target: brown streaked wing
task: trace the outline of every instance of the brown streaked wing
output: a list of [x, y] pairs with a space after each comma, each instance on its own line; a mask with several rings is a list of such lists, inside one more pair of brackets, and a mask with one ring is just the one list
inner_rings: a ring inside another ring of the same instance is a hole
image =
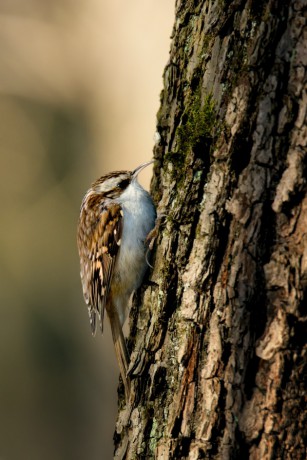
[[91, 203], [92, 206], [88, 207], [84, 206], [81, 211], [78, 235], [78, 241], [81, 269], [81, 277], [84, 297], [89, 309], [89, 315], [93, 335], [96, 329], [96, 315], [98, 312], [101, 330], [103, 330], [103, 322], [104, 310], [109, 293], [110, 285], [117, 254], [119, 249], [122, 230], [122, 210], [120, 205], [114, 203], [110, 206], [106, 205], [102, 207], [100, 203]]

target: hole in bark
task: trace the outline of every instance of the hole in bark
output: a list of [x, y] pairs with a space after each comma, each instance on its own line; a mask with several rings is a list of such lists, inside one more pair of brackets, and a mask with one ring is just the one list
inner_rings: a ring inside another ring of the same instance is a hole
[[177, 417], [174, 423], [174, 425], [172, 431], [172, 436], [173, 438], [177, 438], [180, 432], [181, 425], [182, 419], [178, 417]]
[[161, 393], [166, 393], [167, 389], [166, 374], [166, 370], [163, 366], [159, 367], [154, 375], [154, 381], [152, 386], [154, 389], [153, 393], [152, 391], [151, 399], [154, 399], [158, 395], [161, 400]]
[[206, 457], [206, 453], [201, 449], [199, 449], [198, 455], [198, 459], [205, 459]]
[[[216, 210], [214, 213], [215, 228], [216, 227], [215, 233], [217, 234], [216, 241], [219, 244], [214, 248], [215, 256], [214, 272], [212, 275], [212, 286], [216, 285], [216, 281], [220, 271], [220, 268], [223, 262], [228, 241], [228, 237], [231, 219], [231, 215], [224, 212], [221, 216]], [[201, 289], [205, 290], [205, 285], [203, 285]]]
[[306, 287], [307, 282], [306, 277], [304, 278], [302, 278], [302, 283], [306, 284], [305, 285], [305, 289], [304, 292], [303, 297], [299, 305], [298, 310], [299, 316], [302, 317], [307, 315], [307, 285]]
[[[265, 219], [263, 219], [262, 224], [261, 235], [259, 238], [259, 247], [258, 249], [260, 260], [262, 260], [262, 267], [269, 262], [276, 242], [276, 215], [272, 209], [272, 203], [268, 198], [263, 205], [263, 215], [265, 215]], [[265, 292], [266, 290], [265, 285], [263, 285], [261, 291]], [[262, 271], [262, 277], [264, 281], [264, 275]]]
[[[217, 440], [221, 437], [221, 433], [223, 433], [226, 426], [226, 421], [225, 417], [226, 411], [225, 412], [226, 402], [227, 392], [225, 388], [224, 381], [220, 380], [221, 387], [218, 404], [219, 412], [218, 419], [216, 423], [213, 427], [211, 437], [212, 440]], [[214, 458], [214, 456], [219, 454], [219, 442], [212, 442], [212, 450], [210, 451], [211, 457], [209, 458]]]
[[177, 307], [177, 300], [176, 296], [178, 283], [178, 275], [177, 271], [174, 266], [172, 270], [170, 267], [169, 273], [168, 284], [167, 295], [166, 299], [165, 308], [162, 314], [162, 320], [167, 321], [171, 318], [173, 314]]
[[232, 33], [234, 29], [233, 25], [234, 17], [234, 11], [225, 21], [219, 32], [219, 36], [220, 36], [222, 40], [224, 37], [228, 36]]
[[[305, 197], [306, 193], [305, 187], [301, 190], [297, 190], [292, 193], [289, 193], [289, 199], [288, 201], [283, 203], [282, 210], [282, 211], [288, 218], [292, 218], [293, 213], [292, 212], [293, 208], [295, 208], [300, 205]], [[306, 176], [306, 168], [307, 170], [306, 166], [302, 172], [302, 177]]]
[[246, 369], [245, 384], [245, 391], [247, 399], [250, 400], [252, 396], [254, 387], [255, 387], [255, 380], [257, 373], [259, 369], [259, 362], [260, 360], [255, 354], [250, 360], [247, 365]]
[[224, 343], [224, 347], [222, 353], [221, 361], [226, 365], [226, 363], [228, 363], [229, 358], [231, 354], [231, 345], [230, 343], [225, 341]]
[[235, 148], [232, 154], [232, 166], [237, 178], [240, 174], [247, 166], [250, 160], [250, 154], [252, 146], [252, 139], [249, 137], [245, 137], [241, 134], [242, 135], [238, 134], [235, 143]]
[[210, 165], [210, 148], [212, 144], [212, 138], [209, 138], [204, 136], [199, 138], [198, 142], [193, 146], [193, 152], [196, 158], [200, 158], [203, 162], [203, 169], [208, 172]]
[[249, 460], [250, 456], [249, 447], [246, 441], [245, 435], [239, 429], [238, 425], [237, 424], [236, 431], [236, 439], [237, 443], [236, 446], [237, 448], [233, 455], [232, 459], [235, 460]]
[[[288, 318], [288, 322], [290, 329], [290, 334], [291, 338], [290, 340], [291, 348], [294, 349], [298, 349], [300, 350], [305, 346], [306, 342], [306, 322], [304, 321], [298, 321], [297, 317], [294, 315], [289, 314], [287, 318]], [[306, 304], [305, 307], [306, 309]]]
[[184, 437], [182, 438], [180, 438], [174, 452], [174, 458], [179, 459], [185, 458], [189, 458], [189, 453], [191, 441], [193, 439]]
[[194, 75], [192, 77], [190, 85], [191, 89], [193, 92], [197, 90], [198, 89], [200, 85], [200, 81], [203, 74], [203, 69], [197, 69], [194, 71]]
[[267, 1], [263, 1], [257, 0], [255, 1], [253, 1], [250, 6], [250, 15], [255, 21], [256, 19], [260, 20], [264, 13], [265, 9], [265, 8], [267, 5]]

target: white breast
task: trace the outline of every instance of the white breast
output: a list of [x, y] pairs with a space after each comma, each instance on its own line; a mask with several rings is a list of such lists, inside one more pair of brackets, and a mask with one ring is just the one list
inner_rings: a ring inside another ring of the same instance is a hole
[[146, 255], [148, 248], [144, 243], [148, 234], [154, 227], [156, 215], [155, 207], [149, 194], [141, 186], [135, 179], [122, 194], [118, 201], [122, 207], [123, 211], [123, 227], [121, 240], [121, 244], [114, 272], [112, 291], [116, 290], [116, 296], [112, 295], [115, 302], [120, 317], [123, 323], [124, 317], [124, 312], [132, 292], [140, 286], [147, 268]]

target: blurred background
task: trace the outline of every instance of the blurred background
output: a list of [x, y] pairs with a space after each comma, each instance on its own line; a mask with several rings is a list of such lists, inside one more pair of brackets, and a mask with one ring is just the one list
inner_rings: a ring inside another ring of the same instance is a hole
[[[131, 169], [152, 157], [153, 137], [155, 130], [155, 115], [159, 107], [159, 94], [162, 88], [162, 73], [167, 60], [174, 14], [174, 0], [0, 0], [0, 187], [1, 191], [0, 272], [0, 460], [107, 460], [113, 457], [113, 433], [116, 417], [118, 371], [108, 325], [103, 336], [92, 338], [86, 308], [82, 298], [76, 242], [76, 228], [81, 200], [90, 183], [104, 173], [114, 169]], [[151, 173], [143, 173], [143, 184], [148, 185]]]

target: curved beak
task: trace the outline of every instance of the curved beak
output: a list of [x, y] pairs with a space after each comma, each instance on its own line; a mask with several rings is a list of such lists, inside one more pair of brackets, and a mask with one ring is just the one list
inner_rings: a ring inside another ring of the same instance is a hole
[[151, 164], [153, 164], [155, 160], [151, 160], [151, 161], [144, 163], [138, 166], [132, 173], [132, 178], [133, 180], [137, 178], [138, 174], [145, 168]]

